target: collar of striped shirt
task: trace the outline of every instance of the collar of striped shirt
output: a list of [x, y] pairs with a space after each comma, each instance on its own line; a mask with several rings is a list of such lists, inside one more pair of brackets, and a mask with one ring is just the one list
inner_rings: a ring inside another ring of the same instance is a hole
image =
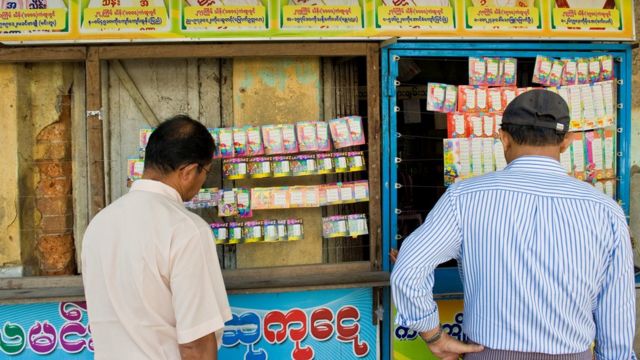
[[521, 170], [543, 172], [548, 173], [552, 173], [562, 175], [567, 175], [567, 171], [563, 168], [559, 161], [549, 157], [541, 156], [522, 156], [512, 161], [504, 170]]

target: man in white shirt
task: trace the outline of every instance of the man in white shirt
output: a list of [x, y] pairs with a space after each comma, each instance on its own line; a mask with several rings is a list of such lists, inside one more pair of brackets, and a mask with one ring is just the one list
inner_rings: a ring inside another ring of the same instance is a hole
[[207, 128], [200, 123], [186, 116], [178, 115], [164, 122], [151, 135], [146, 149], [144, 177], [133, 184], [130, 192], [101, 211], [90, 223], [85, 234], [82, 252], [83, 278], [96, 359], [216, 359], [225, 321], [232, 318], [210, 228], [205, 221], [185, 208], [183, 202], [192, 199], [202, 186], [210, 170], [215, 145]]

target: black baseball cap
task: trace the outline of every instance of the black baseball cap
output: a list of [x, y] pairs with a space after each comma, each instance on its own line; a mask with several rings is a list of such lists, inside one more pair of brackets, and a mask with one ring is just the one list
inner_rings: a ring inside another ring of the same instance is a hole
[[569, 128], [570, 115], [570, 111], [568, 106], [564, 99], [558, 94], [548, 90], [537, 89], [528, 91], [514, 98], [508, 105], [504, 111], [502, 122], [504, 124], [538, 127], [553, 129], [561, 133], [567, 132]]

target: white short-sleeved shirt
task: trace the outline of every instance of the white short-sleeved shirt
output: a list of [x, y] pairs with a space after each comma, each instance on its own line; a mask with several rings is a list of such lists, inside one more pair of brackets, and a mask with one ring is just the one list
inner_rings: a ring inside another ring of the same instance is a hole
[[177, 191], [161, 182], [149, 180], [138, 180], [133, 185], [130, 192], [101, 211], [90, 223], [84, 237], [82, 252], [83, 280], [91, 329], [95, 345], [95, 359], [180, 359], [178, 344], [188, 343], [215, 331], [219, 347], [224, 323], [232, 317], [211, 231], [206, 222], [185, 208]]

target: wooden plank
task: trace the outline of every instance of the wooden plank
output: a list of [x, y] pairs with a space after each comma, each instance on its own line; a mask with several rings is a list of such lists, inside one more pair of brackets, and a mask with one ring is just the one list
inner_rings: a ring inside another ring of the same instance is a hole
[[299, 283], [285, 284], [275, 281], [264, 283], [260, 283], [246, 284], [247, 287], [237, 287], [229, 288], [228, 293], [233, 294], [273, 293], [311, 291], [316, 290], [354, 288], [381, 287], [389, 286], [389, 273], [379, 271], [375, 272], [369, 271], [357, 274], [351, 274], [339, 277], [338, 280], [330, 278], [323, 278], [311, 276], [304, 280], [304, 286], [301, 279]]
[[[233, 99], [234, 95], [233, 86], [233, 59], [220, 59], [220, 108], [221, 119], [220, 122], [220, 127], [228, 127], [233, 126], [234, 113], [233, 106]], [[237, 269], [236, 249], [236, 245], [224, 245], [222, 247], [223, 269]], [[234, 185], [233, 181], [222, 179], [222, 186], [225, 188], [232, 188]], [[222, 162], [219, 160], [216, 164], [217, 173], [222, 174]]]
[[268, 278], [293, 278], [304, 277], [310, 274], [320, 274], [328, 276], [336, 276], [339, 274], [368, 271], [370, 267], [367, 261], [361, 261], [338, 264], [297, 265], [268, 268], [263, 267], [239, 269], [231, 271], [227, 270], [222, 271], [225, 281], [237, 282], [249, 278], [256, 279], [256, 281], [261, 281]]
[[[196, 118], [205, 125], [210, 128], [220, 127], [221, 121], [221, 91], [220, 87], [221, 81], [220, 59], [197, 59], [192, 66], [188, 60], [188, 69], [187, 76], [189, 83], [193, 82], [197, 85], [196, 92], [198, 106]], [[205, 187], [215, 187], [220, 188], [222, 185], [222, 179], [221, 162], [214, 160], [213, 168], [205, 183]], [[221, 268], [224, 268], [225, 263], [224, 258], [225, 254], [223, 245], [216, 246], [218, 258]], [[215, 219], [215, 209], [208, 209], [201, 214], [206, 221], [211, 221]], [[197, 71], [195, 80], [190, 72], [193, 65], [196, 66]], [[193, 90], [188, 90], [189, 93], [190, 111], [193, 111], [192, 106], [193, 101], [191, 91]]]
[[159, 125], [160, 121], [132, 79], [119, 60], [113, 60], [108, 63], [118, 77], [122, 85], [127, 91], [142, 114], [143, 118], [150, 126], [154, 127]]
[[[327, 121], [331, 119], [335, 118], [336, 99], [335, 92], [335, 74], [334, 59], [330, 58], [322, 58], [322, 69], [323, 103], [321, 120]], [[328, 263], [336, 263], [335, 240], [333, 239], [323, 239], [323, 262]], [[323, 216], [327, 215], [326, 210], [323, 208]], [[323, 178], [323, 182], [328, 183], [325, 176]]]
[[14, 301], [18, 300], [22, 302], [26, 300], [43, 299], [48, 299], [58, 297], [82, 297], [84, 294], [81, 276], [37, 276], [33, 277], [28, 277], [0, 279], [0, 303], [4, 303], [8, 301]]
[[[268, 288], [248, 289], [230, 290], [226, 292], [229, 294], [236, 295], [236, 294], [240, 295], [264, 293], [270, 294], [275, 293], [293, 292], [338, 289], [363, 288], [373, 288], [389, 286], [389, 281], [372, 281], [374, 282], [358, 283], [353, 283], [338, 285], [323, 285], [298, 287]], [[437, 295], [433, 297], [437, 300]]]
[[108, 83], [108, 96], [109, 101], [106, 106], [109, 117], [107, 124], [110, 128], [109, 157], [110, 161], [108, 164], [110, 195], [108, 199], [109, 203], [113, 201], [125, 193], [126, 187], [125, 180], [127, 176], [125, 161], [128, 155], [135, 155], [126, 153], [128, 149], [123, 149], [121, 145], [121, 139], [132, 131], [125, 128], [123, 136], [123, 130], [120, 123], [122, 98], [126, 97], [126, 93], [113, 69], [108, 66], [108, 62], [105, 62], [105, 67], [109, 78], [102, 80]]
[[221, 59], [220, 97], [220, 103], [221, 125], [223, 127], [233, 126], [234, 111], [233, 106], [233, 61], [230, 59]]
[[[389, 274], [381, 271], [370, 271], [368, 262], [355, 262], [346, 264], [299, 266], [291, 266], [276, 268], [267, 268], [223, 271], [223, 276], [228, 293], [244, 293], [298, 291], [355, 287], [387, 286], [389, 281]], [[7, 303], [24, 303], [50, 301], [54, 299], [61, 301], [81, 300], [84, 295], [84, 290], [81, 276], [63, 276], [47, 277], [36, 277], [6, 278], [0, 280], [0, 304]]]
[[371, 271], [369, 263], [360, 261], [340, 264], [307, 265], [299, 266], [287, 266], [274, 268], [240, 269], [232, 271], [222, 271], [227, 289], [236, 291], [246, 289], [287, 289], [295, 288], [299, 290], [315, 286], [325, 286], [332, 287], [348, 284], [360, 284], [374, 282], [380, 282], [388, 284], [389, 273]]
[[[110, 182], [112, 191], [111, 195], [114, 200], [128, 192], [126, 185], [127, 171], [127, 158], [132, 156], [136, 157], [139, 153], [139, 128], [149, 127], [147, 120], [150, 115], [144, 115], [138, 104], [143, 102], [152, 108], [155, 119], [163, 119], [179, 113], [188, 113], [187, 82], [187, 61], [183, 59], [162, 59], [160, 60], [132, 60], [120, 62], [131, 81], [128, 89], [112, 67], [109, 82], [109, 123], [112, 137], [110, 145], [111, 160], [110, 165], [111, 177]], [[130, 94], [131, 83], [135, 85], [134, 95]]]
[[102, 107], [101, 100], [101, 64], [96, 51], [89, 51], [85, 65], [86, 77], [86, 98], [87, 120], [87, 129], [89, 180], [89, 191], [90, 195], [89, 210], [90, 219], [94, 217], [105, 205], [104, 172], [103, 141], [102, 121], [100, 112]]
[[369, 138], [367, 142], [369, 146], [368, 171], [370, 195], [369, 210], [370, 255], [372, 270], [377, 270], [381, 269], [382, 256], [381, 252], [382, 246], [382, 233], [381, 224], [382, 220], [381, 205], [381, 130], [380, 108], [381, 106], [380, 99], [380, 66], [379, 62], [380, 54], [379, 48], [377, 44], [369, 44], [367, 54], [367, 102], [368, 132]]
[[113, 201], [112, 196], [111, 180], [112, 176], [111, 147], [111, 136], [112, 134], [109, 104], [109, 91], [110, 67], [107, 62], [101, 62], [101, 103], [106, 105], [102, 107], [103, 135], [103, 149], [105, 161], [105, 177], [104, 181], [105, 185], [105, 206], [109, 204]]
[[344, 97], [342, 84], [344, 77], [344, 70], [343, 66], [339, 63], [334, 61], [334, 67], [335, 69], [334, 73], [335, 77], [334, 81], [335, 89], [334, 88], [335, 95], [336, 111], [335, 117], [340, 117], [344, 115]]
[[87, 54], [86, 46], [65, 46], [53, 47], [49, 46], [43, 47], [10, 47], [0, 46], [0, 62], [16, 62], [20, 63], [29, 62], [58, 62], [75, 61], [80, 62], [85, 61]]
[[199, 85], [197, 88], [199, 108], [196, 117], [208, 127], [215, 128], [221, 126], [221, 67], [219, 59], [199, 59], [197, 63], [198, 68], [198, 72], [196, 80]]
[[[200, 119], [200, 86], [198, 66], [198, 59], [191, 58], [186, 60], [187, 72], [186, 86], [187, 88], [187, 114], [191, 117], [195, 119]], [[215, 90], [211, 89], [212, 93]]]
[[[189, 103], [188, 98], [188, 59], [145, 59], [143, 60], [133, 60], [121, 61], [124, 67], [144, 99], [151, 107], [159, 120], [161, 121], [177, 114], [187, 114], [190, 112], [188, 108]], [[140, 118], [143, 114], [135, 114], [136, 118]], [[143, 126], [144, 122], [138, 122], [138, 126]]]
[[150, 59], [173, 58], [199, 58], [216, 57], [220, 58], [239, 57], [295, 56], [352, 56], [365, 55], [367, 50], [367, 43], [359, 42], [316, 42], [294, 43], [273, 43], [253, 43], [209, 44], [169, 44], [147, 45], [125, 45], [103, 46], [97, 47], [100, 59]]
[[87, 137], [85, 95], [85, 73], [83, 64], [77, 64], [74, 68], [72, 95], [71, 126], [72, 157], [73, 161], [72, 171], [73, 201], [73, 212], [74, 216], [73, 227], [76, 261], [78, 272], [82, 273], [81, 253], [83, 236], [89, 221], [88, 215], [89, 211], [88, 200], [89, 194], [87, 177], [88, 173], [87, 162]]
[[322, 119], [326, 121], [335, 118], [335, 104], [336, 100], [335, 95], [335, 90], [334, 71], [333, 60], [330, 58], [322, 58], [323, 88], [323, 110]]

